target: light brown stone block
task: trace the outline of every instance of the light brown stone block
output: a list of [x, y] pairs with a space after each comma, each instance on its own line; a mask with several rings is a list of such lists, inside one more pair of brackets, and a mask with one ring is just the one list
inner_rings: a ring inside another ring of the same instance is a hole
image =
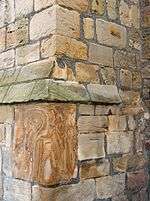
[[123, 131], [127, 129], [127, 121], [126, 116], [111, 115], [109, 117], [108, 115], [109, 125], [109, 130], [112, 131]]
[[4, 50], [5, 48], [5, 40], [6, 28], [1, 28], [0, 31], [0, 52]]
[[87, 39], [93, 39], [94, 35], [94, 20], [90, 18], [85, 18], [83, 19], [83, 23], [84, 37]]
[[76, 139], [75, 116], [75, 106], [68, 104], [35, 104], [33, 105], [29, 105], [17, 106], [15, 115], [16, 121], [14, 141], [13, 150], [13, 173], [14, 177], [18, 178], [32, 181], [36, 181], [41, 184], [45, 184], [50, 185], [56, 184], [60, 182], [69, 181], [73, 176], [75, 168], [76, 158]]

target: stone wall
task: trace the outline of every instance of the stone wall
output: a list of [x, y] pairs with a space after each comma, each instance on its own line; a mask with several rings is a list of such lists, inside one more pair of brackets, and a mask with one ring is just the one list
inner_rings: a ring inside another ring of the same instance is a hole
[[144, 151], [149, 149], [149, 70], [148, 31], [149, 23], [148, 14], [149, 2], [141, 2], [136, 0], [33, 0], [0, 0], [0, 7], [0, 166], [0, 200], [5, 201], [148, 201], [148, 152]]

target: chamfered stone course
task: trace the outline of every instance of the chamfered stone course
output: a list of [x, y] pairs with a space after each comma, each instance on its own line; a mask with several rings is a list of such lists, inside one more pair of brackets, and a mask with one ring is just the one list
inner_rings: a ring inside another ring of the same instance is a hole
[[[16, 123], [15, 124], [15, 132], [13, 148], [13, 175], [17, 178], [36, 181], [42, 184], [46, 184], [50, 185], [69, 180], [72, 178], [74, 172], [76, 160], [76, 148], [77, 140], [75, 124], [75, 106], [68, 104], [40, 104], [32, 105], [20, 106], [16, 107], [15, 112]], [[25, 152], [24, 142], [26, 142], [27, 148]]]
[[100, 19], [97, 19], [96, 22], [96, 30], [97, 38], [98, 42], [99, 42], [106, 45], [119, 47], [120, 48], [125, 48], [127, 43], [127, 33], [125, 27], [119, 25], [115, 23], [108, 22]]

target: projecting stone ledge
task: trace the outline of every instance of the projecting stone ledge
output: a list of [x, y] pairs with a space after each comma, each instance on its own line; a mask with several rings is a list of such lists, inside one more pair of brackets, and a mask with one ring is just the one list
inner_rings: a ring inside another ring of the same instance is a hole
[[121, 103], [121, 99], [118, 92], [117, 87], [114, 85], [108, 85], [90, 84], [86, 87], [83, 85], [75, 82], [71, 82], [55, 81], [47, 79], [43, 79], [45, 80], [40, 80], [27, 83], [21, 83], [15, 84], [10, 86], [0, 87], [0, 103], [8, 103], [25, 102], [41, 100], [49, 101], [72, 102], [91, 102], [104, 103], [117, 104]]

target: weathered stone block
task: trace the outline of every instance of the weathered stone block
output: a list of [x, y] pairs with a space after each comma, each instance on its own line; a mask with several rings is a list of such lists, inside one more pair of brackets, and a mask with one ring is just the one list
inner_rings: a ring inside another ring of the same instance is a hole
[[127, 128], [127, 121], [126, 116], [111, 115], [109, 117], [108, 115], [109, 125], [109, 130], [112, 131], [125, 131]]
[[90, 105], [80, 104], [79, 107], [79, 114], [82, 115], [91, 115], [92, 116], [93, 115], [94, 117], [94, 105]]
[[119, 47], [120, 48], [125, 48], [127, 43], [127, 33], [125, 27], [119, 25], [115, 23], [108, 22], [100, 19], [97, 19], [96, 22], [96, 28], [97, 38], [98, 42], [99, 42], [106, 45]]
[[4, 18], [5, 16], [5, 21], [6, 23], [10, 23], [14, 22], [15, 18], [15, 1], [13, 0], [14, 1], [10, 0], [5, 1], [6, 4], [5, 5], [5, 14]]
[[96, 189], [98, 198], [102, 199], [106, 199], [111, 197], [115, 197], [124, 193], [125, 187], [125, 174], [121, 174], [119, 175], [115, 175], [111, 177], [111, 176], [104, 177], [97, 179], [96, 180]]
[[39, 60], [40, 56], [40, 52], [39, 50], [40, 46], [39, 43], [37, 43], [35, 44], [29, 45], [17, 48], [16, 53], [16, 61], [17, 65], [21, 65], [31, 62], [38, 60]]
[[92, 9], [91, 7], [92, 12], [96, 13], [100, 15], [103, 15], [105, 11], [105, 1], [103, 0], [92, 0]]
[[129, 10], [129, 5], [123, 0], [121, 0], [119, 8], [120, 19], [122, 24], [130, 27], [131, 25], [131, 23], [129, 14], [130, 8]]
[[133, 142], [133, 132], [129, 131], [131, 132], [112, 132], [107, 134], [107, 153], [110, 154], [125, 153], [129, 153], [131, 151]]
[[86, 11], [88, 7], [88, 0], [82, 0], [82, 2], [79, 0], [42, 0], [44, 1], [40, 0], [35, 0], [35, 10], [39, 10], [43, 8], [47, 7], [54, 4], [59, 4], [59, 5], [71, 8], [75, 10], [84, 11]]
[[94, 37], [94, 20], [91, 18], [85, 18], [83, 19], [83, 23], [84, 37], [87, 39], [93, 39]]
[[79, 160], [83, 160], [99, 158], [103, 158], [105, 157], [104, 142], [104, 134], [100, 133], [102, 134], [83, 134], [79, 135], [78, 140], [78, 156]]
[[113, 85], [103, 85], [93, 84], [89, 84], [87, 87], [88, 90], [90, 94], [91, 98], [92, 101], [94, 102], [105, 103], [103, 102], [108, 103], [120, 103], [121, 101], [118, 91], [117, 87]]
[[130, 19], [132, 26], [138, 29], [140, 28], [140, 10], [137, 5], [131, 5], [131, 7], [129, 13]]
[[47, 201], [51, 200], [64, 201], [71, 201], [69, 200], [76, 201], [90, 201], [94, 200], [95, 196], [95, 181], [91, 179], [92, 180], [89, 180], [83, 181], [78, 184], [68, 185], [51, 189], [49, 188], [45, 188], [37, 186], [33, 186], [33, 191], [32, 189], [33, 195], [33, 201]]
[[95, 43], [90, 43], [89, 50], [89, 61], [94, 63], [101, 64], [107, 66], [113, 66], [113, 53], [112, 48], [106, 47], [101, 45], [93, 44]]
[[92, 161], [94, 160], [87, 162], [83, 162], [80, 167], [80, 176], [82, 179], [86, 179], [100, 177], [104, 176], [109, 175], [110, 168], [110, 164], [108, 160], [106, 159], [98, 161]]
[[41, 48], [41, 54], [43, 58], [46, 58], [50, 56], [59, 55], [64, 55], [64, 54], [69, 57], [77, 59], [82, 59], [86, 60], [87, 58], [87, 45], [82, 42], [75, 39], [74, 39], [67, 37], [58, 35], [54, 35], [52, 38], [48, 39], [42, 41]]
[[15, 179], [9, 178], [5, 178], [4, 181], [4, 197], [3, 197], [5, 201], [21, 201], [25, 200], [26, 201], [31, 201], [31, 184], [26, 182], [27, 181], [23, 181]]
[[108, 15], [110, 19], [115, 20], [118, 16], [117, 4], [117, 0], [112, 0], [110, 1], [108, 0], [106, 1], [107, 5], [107, 9]]
[[96, 132], [94, 133], [99, 132], [106, 131], [106, 130], [108, 126], [108, 121], [107, 117], [103, 116], [81, 116], [80, 118], [79, 116], [78, 125], [78, 129], [80, 133], [81, 133]]
[[118, 106], [112, 106], [100, 105], [96, 105], [95, 114], [96, 115], [110, 115], [110, 114], [114, 115], [119, 113], [120, 107]]
[[32, 12], [33, 10], [33, 0], [25, 0], [27, 1], [21, 0], [16, 0], [15, 3], [15, 9], [16, 17], [19, 18]]
[[66, 35], [66, 36], [78, 38], [80, 34], [80, 21], [79, 14], [75, 11], [71, 11], [67, 9], [61, 7], [57, 5], [55, 5], [39, 13], [35, 14], [31, 20], [30, 25], [30, 36], [31, 40], [39, 39], [39, 38], [50, 35], [51, 34], [55, 34]]
[[9, 68], [14, 66], [14, 61], [15, 63], [14, 58], [15, 56], [14, 51], [13, 49], [12, 49], [13, 50], [9, 50], [0, 54], [0, 69], [2, 69]]
[[76, 66], [76, 78], [78, 82], [83, 83], [98, 83], [99, 81], [99, 77], [98, 73], [99, 67], [96, 65], [87, 64], [81, 63], [77, 63]]
[[4, 50], [5, 48], [5, 40], [6, 28], [1, 28], [0, 31], [0, 37], [1, 35], [0, 40], [0, 52]]
[[22, 45], [28, 42], [28, 20], [27, 18], [23, 18], [21, 19], [16, 21], [16, 22], [9, 25], [8, 26], [7, 31], [7, 35], [6, 42], [7, 48], [18, 46], [18, 45]]
[[0, 15], [0, 27], [3, 27], [5, 23], [5, 10], [6, 2], [7, 1], [3, 0], [1, 1], [0, 2], [0, 6], [1, 10]]
[[101, 67], [100, 70], [100, 83], [104, 85], [106, 84], [107, 85], [115, 85], [116, 83], [116, 74], [113, 68], [105, 67]]
[[[69, 180], [72, 178], [74, 172], [76, 160], [76, 145], [77, 141], [75, 123], [75, 105], [66, 104], [33, 104], [25, 106], [17, 106], [15, 112], [16, 123], [13, 150], [13, 173], [14, 177], [27, 180], [31, 180], [36, 181], [42, 184], [46, 184], [50, 185]], [[26, 152], [24, 145], [26, 141]]]

